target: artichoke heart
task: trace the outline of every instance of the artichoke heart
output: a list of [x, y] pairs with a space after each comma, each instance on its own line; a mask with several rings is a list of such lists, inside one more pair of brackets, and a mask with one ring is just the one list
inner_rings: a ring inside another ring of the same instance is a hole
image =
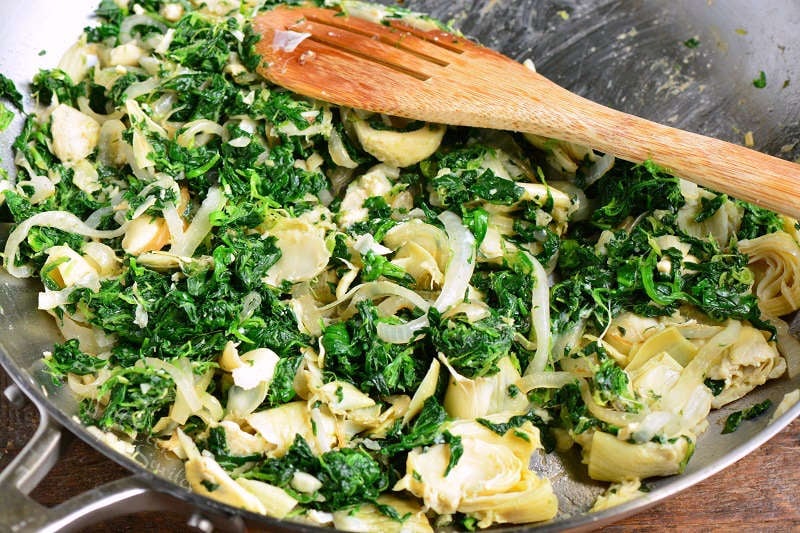
[[748, 325], [743, 325], [739, 336], [736, 341], [724, 354], [719, 363], [711, 367], [708, 371], [708, 377], [714, 380], [723, 380], [725, 384], [724, 390], [712, 399], [712, 408], [718, 408], [742, 397], [758, 386], [783, 374], [786, 368], [786, 361], [779, 353], [774, 343], [768, 343], [762, 332]]
[[651, 442], [636, 444], [625, 442], [610, 434], [596, 431], [592, 437], [588, 452], [584, 449], [585, 460], [588, 464], [589, 475], [593, 479], [618, 483], [635, 479], [643, 479], [655, 476], [666, 476], [680, 473], [694, 450], [694, 443], [687, 437], [679, 438], [670, 443], [662, 444]]
[[423, 533], [434, 532], [427, 518], [420, 506], [407, 500], [391, 495], [383, 495], [377, 498], [377, 503], [391, 507], [401, 516], [407, 517], [402, 521], [398, 521], [379, 511], [375, 505], [366, 504], [359, 506], [356, 510], [350, 509], [340, 510], [333, 513], [333, 523], [337, 529], [345, 531], [356, 531], [364, 533]]
[[256, 430], [261, 437], [275, 447], [271, 454], [275, 457], [282, 457], [293, 443], [296, 435], [301, 435], [317, 453], [329, 450], [335, 443], [334, 431], [335, 421], [331, 416], [322, 414], [318, 408], [310, 412], [305, 401], [297, 401], [288, 403], [278, 407], [254, 413], [246, 417], [247, 423]]
[[[466, 513], [478, 519], [480, 527], [486, 527], [493, 523], [519, 523], [551, 519], [557, 513], [557, 501], [549, 481], [539, 477], [527, 468], [531, 454], [540, 447], [539, 432], [529, 421], [500, 436], [474, 420], [458, 420], [447, 428], [455, 436], [460, 437], [464, 452], [456, 464], [447, 472], [451, 451], [448, 445], [442, 444], [411, 450], [406, 465], [406, 475], [395, 485], [394, 490], [406, 490], [423, 499], [425, 505], [440, 514]], [[508, 416], [497, 415], [488, 417], [493, 423], [507, 420]]]
[[265, 515], [267, 510], [258, 498], [232, 479], [212, 457], [205, 455], [199, 455], [188, 460], [185, 464], [185, 472], [187, 481], [195, 492], [223, 503]]
[[367, 121], [357, 120], [354, 124], [354, 130], [364, 150], [386, 164], [402, 168], [415, 164], [432, 155], [440, 145], [446, 129], [444, 125], [427, 124], [413, 131], [400, 131], [389, 129], [375, 129]]
[[498, 363], [499, 371], [493, 375], [480, 377], [473, 379], [451, 376], [445, 398], [444, 405], [449, 415], [455, 418], [468, 419], [475, 418], [502, 412], [524, 412], [528, 404], [527, 398], [521, 394], [514, 396], [509, 395], [509, 387], [519, 381], [520, 375], [512, 363], [509, 357], [503, 357]]
[[276, 237], [278, 247], [281, 251], [281, 255], [277, 262], [270, 268], [264, 281], [276, 287], [285, 281], [295, 282], [313, 279], [324, 270], [331, 256], [326, 244], [323, 230], [299, 218], [291, 219], [282, 219], [273, 227], [266, 232], [270, 235]]

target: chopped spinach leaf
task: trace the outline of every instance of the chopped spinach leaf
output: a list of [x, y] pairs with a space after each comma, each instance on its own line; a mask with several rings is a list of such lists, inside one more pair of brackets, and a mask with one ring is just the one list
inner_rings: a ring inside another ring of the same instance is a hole
[[686, 47], [691, 49], [696, 48], [700, 45], [700, 41], [695, 37], [692, 37], [688, 39], [683, 43]]
[[227, 470], [232, 470], [249, 462], [253, 462], [262, 459], [262, 454], [252, 454], [243, 456], [232, 454], [228, 445], [225, 427], [220, 426], [209, 428], [209, 436], [205, 443], [208, 450], [213, 454], [215, 459], [220, 466]]
[[722, 393], [725, 387], [725, 380], [715, 380], [710, 378], [704, 379], [704, 384], [709, 388], [714, 396], [717, 396]]
[[764, 71], [762, 70], [763, 71], [759, 71], [759, 74], [757, 78], [753, 79], [752, 83], [754, 87], [760, 89], [765, 88], [767, 84], [766, 75]]
[[17, 89], [13, 81], [0, 73], [0, 99], [7, 99], [18, 111], [23, 112], [23, 107], [22, 96]]
[[469, 378], [474, 378], [493, 374], [498, 371], [497, 363], [511, 351], [514, 330], [508, 321], [495, 314], [471, 323], [463, 314], [443, 319], [433, 306], [428, 313], [430, 325], [429, 335], [435, 349], [443, 354], [456, 371]]
[[109, 361], [86, 353], [80, 350], [78, 339], [70, 339], [61, 344], [56, 344], [52, 352], [51, 357], [45, 359], [45, 363], [50, 373], [56, 378], [61, 378], [70, 373], [78, 375], [84, 375], [91, 374], [108, 365]]
[[302, 436], [297, 435], [292, 445], [283, 457], [275, 459], [266, 459], [246, 474], [247, 477], [265, 481], [283, 488], [291, 494], [296, 493], [289, 484], [296, 472], [302, 472], [316, 477], [322, 484], [319, 493], [322, 498], [308, 502], [309, 507], [327, 511], [333, 511], [366, 502], [374, 502], [380, 494], [389, 487], [389, 479], [379, 462], [362, 449], [348, 448], [326, 452], [317, 457]]
[[731, 413], [726, 419], [722, 433], [725, 434], [731, 433], [737, 430], [743, 420], [751, 420], [760, 416], [766, 412], [770, 408], [772, 404], [771, 400], [767, 399], [743, 410]]

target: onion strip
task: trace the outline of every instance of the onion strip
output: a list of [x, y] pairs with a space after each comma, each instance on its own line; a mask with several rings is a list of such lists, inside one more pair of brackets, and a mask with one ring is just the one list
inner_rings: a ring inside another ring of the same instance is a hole
[[123, 19], [120, 25], [119, 34], [119, 42], [123, 44], [127, 43], [133, 40], [132, 31], [138, 26], [148, 27], [149, 26], [158, 28], [161, 33], [165, 32], [167, 28], [164, 23], [144, 13], [142, 14], [133, 14]]
[[333, 302], [319, 308], [319, 311], [327, 311], [353, 298], [357, 295], [363, 299], [372, 299], [381, 296], [397, 296], [406, 299], [416, 307], [424, 311], [428, 310], [430, 303], [428, 302], [417, 293], [393, 282], [385, 281], [375, 281], [358, 285]]
[[181, 127], [182, 131], [176, 138], [177, 143], [181, 146], [190, 148], [195, 146], [205, 144], [205, 142], [196, 142], [195, 137], [201, 134], [214, 135], [222, 137], [224, 130], [220, 124], [207, 119], [199, 119], [187, 123]]
[[174, 365], [160, 359], [154, 358], [146, 358], [145, 361], [148, 365], [158, 370], [162, 370], [170, 375], [176, 386], [176, 396], [175, 401], [170, 412], [170, 417], [176, 422], [180, 424], [184, 424], [190, 415], [197, 414], [202, 408], [202, 402], [194, 386], [194, 380], [191, 365], [184, 365], [180, 363], [187, 360], [177, 360]]
[[694, 357], [683, 370], [677, 382], [662, 401], [662, 406], [667, 410], [677, 413], [682, 411], [683, 407], [691, 397], [696, 387], [703, 382], [710, 367], [721, 358], [724, 351], [734, 343], [739, 336], [741, 329], [741, 322], [729, 319], [724, 329], [703, 345]]
[[[216, 187], [210, 187], [206, 196], [192, 221], [186, 231], [180, 237], [178, 241], [173, 241], [170, 253], [185, 257], [191, 257], [199, 245], [212, 229], [211, 220], [212, 213], [222, 208], [226, 202], [226, 198], [220, 189]], [[174, 230], [170, 224], [170, 233]]]
[[127, 223], [114, 230], [98, 230], [88, 225], [74, 214], [66, 211], [47, 211], [35, 215], [21, 222], [12, 232], [9, 236], [4, 249], [4, 266], [9, 274], [18, 278], [28, 278], [34, 273], [34, 268], [29, 265], [16, 266], [15, 261], [21, 244], [25, 239], [32, 228], [36, 226], [41, 226], [53, 228], [87, 237], [102, 239], [111, 239], [121, 236], [126, 231]]
[[533, 266], [534, 285], [532, 290], [531, 317], [531, 336], [535, 336], [536, 344], [536, 351], [534, 356], [524, 374], [543, 372], [549, 359], [551, 338], [549, 304], [549, 287], [547, 274], [540, 262], [533, 256], [526, 253]]
[[577, 377], [573, 374], [569, 372], [554, 371], [552, 372], [538, 372], [526, 374], [517, 381], [517, 386], [523, 393], [527, 393], [532, 390], [545, 388], [546, 389], [559, 389], [576, 381]]
[[[442, 312], [464, 297], [473, 273], [475, 265], [475, 239], [471, 232], [463, 224], [460, 218], [455, 214], [449, 211], [444, 211], [437, 217], [443, 223], [448, 236], [449, 245], [452, 255], [445, 276], [441, 291], [433, 306], [438, 311]], [[377, 334], [383, 340], [390, 343], [401, 344], [410, 342], [416, 332], [428, 325], [427, 314], [406, 323], [394, 325], [383, 323], [377, 324]]]
[[646, 416], [642, 413], [632, 413], [619, 411], [598, 405], [593, 398], [586, 380], [580, 379], [578, 382], [581, 396], [588, 410], [595, 418], [615, 426], [622, 428], [626, 427], [630, 424], [639, 422]]

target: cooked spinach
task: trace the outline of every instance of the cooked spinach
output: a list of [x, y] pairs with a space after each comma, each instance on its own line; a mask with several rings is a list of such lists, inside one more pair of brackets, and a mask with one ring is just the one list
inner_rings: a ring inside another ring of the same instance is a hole
[[766, 412], [772, 405], [771, 400], [767, 399], [742, 410], [731, 413], [726, 419], [722, 433], [725, 434], [731, 433], [737, 430], [743, 420], [751, 420], [760, 416]]
[[17, 89], [13, 81], [1, 73], [0, 74], [0, 99], [5, 99], [11, 103], [18, 111], [23, 112], [23, 106], [22, 95]]
[[361, 448], [346, 448], [315, 455], [303, 437], [297, 434], [292, 445], [283, 457], [275, 459], [266, 459], [246, 473], [246, 477], [265, 481], [283, 488], [303, 501], [310, 499], [299, 494], [289, 485], [295, 473], [302, 472], [313, 476], [319, 480], [322, 485], [318, 492], [322, 498], [308, 501], [306, 505], [311, 508], [329, 511], [333, 511], [366, 502], [372, 502], [389, 487], [389, 479], [379, 462]]

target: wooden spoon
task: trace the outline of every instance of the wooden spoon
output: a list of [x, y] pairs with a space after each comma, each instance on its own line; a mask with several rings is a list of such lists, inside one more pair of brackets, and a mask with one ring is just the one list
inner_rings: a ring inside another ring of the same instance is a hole
[[800, 219], [800, 165], [763, 154], [734, 144], [665, 126], [602, 106], [570, 92], [528, 68], [496, 52], [449, 33], [437, 30], [423, 31], [395, 19], [384, 25], [348, 16], [330, 9], [281, 7], [256, 16], [253, 26], [262, 37], [256, 48], [263, 58], [259, 73], [275, 83], [300, 94], [331, 103], [428, 122], [527, 132], [586, 145], [630, 161], [641, 162], [649, 159], [689, 181]]

